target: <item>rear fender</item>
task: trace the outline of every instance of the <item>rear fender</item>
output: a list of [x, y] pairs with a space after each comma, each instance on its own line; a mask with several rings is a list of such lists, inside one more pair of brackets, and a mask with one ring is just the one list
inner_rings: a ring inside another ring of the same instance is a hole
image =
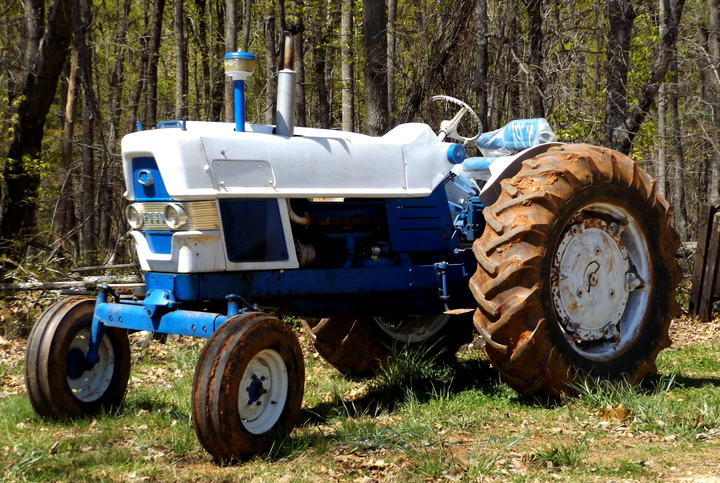
[[552, 147], [561, 145], [564, 143], [552, 142], [531, 147], [514, 155], [499, 157], [490, 165], [491, 176], [482, 188], [480, 195], [480, 200], [484, 206], [489, 206], [495, 203], [501, 192], [501, 188], [500, 183], [504, 180], [512, 177], [520, 171], [522, 161], [532, 158], [547, 151]]

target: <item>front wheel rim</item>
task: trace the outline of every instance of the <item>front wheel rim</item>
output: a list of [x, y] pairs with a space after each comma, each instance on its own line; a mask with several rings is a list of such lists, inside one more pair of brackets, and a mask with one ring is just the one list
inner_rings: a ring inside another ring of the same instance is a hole
[[271, 349], [265, 349], [256, 354], [246, 367], [241, 380], [238, 396], [238, 409], [242, 423], [249, 432], [258, 435], [269, 431], [279, 420], [287, 399], [289, 380], [287, 366], [279, 353]]
[[69, 387], [74, 397], [83, 402], [89, 403], [99, 400], [107, 391], [111, 385], [115, 370], [115, 354], [112, 345], [107, 337], [102, 338], [98, 351], [99, 359], [97, 363], [93, 364], [88, 363], [86, 356], [89, 348], [91, 334], [90, 329], [84, 329], [77, 334], [70, 344], [67, 357], [66, 368], [66, 379]]
[[605, 360], [615, 357], [629, 348], [639, 333], [646, 320], [651, 289], [652, 269], [648, 240], [632, 212], [623, 204], [612, 200], [588, 204], [579, 209], [565, 226], [554, 251], [550, 273], [551, 304], [563, 335], [574, 350], [588, 359]]

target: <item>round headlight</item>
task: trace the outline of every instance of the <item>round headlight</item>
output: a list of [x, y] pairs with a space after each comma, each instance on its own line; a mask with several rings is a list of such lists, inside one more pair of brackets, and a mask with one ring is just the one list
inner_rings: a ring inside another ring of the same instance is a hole
[[182, 207], [178, 205], [173, 203], [166, 206], [164, 212], [164, 216], [166, 224], [172, 229], [178, 229], [182, 228], [186, 224], [188, 220], [188, 216]]
[[126, 218], [132, 229], [140, 229], [143, 224], [143, 217], [142, 213], [136, 205], [132, 204], [127, 206], [125, 210]]

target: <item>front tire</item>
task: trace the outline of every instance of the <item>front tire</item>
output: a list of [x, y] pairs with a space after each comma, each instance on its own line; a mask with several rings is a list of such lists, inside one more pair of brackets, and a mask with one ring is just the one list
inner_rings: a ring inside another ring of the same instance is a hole
[[301, 348], [293, 332], [277, 318], [261, 313], [250, 313], [233, 317], [224, 323], [210, 338], [200, 356], [192, 386], [193, 425], [202, 446], [218, 461], [244, 460], [268, 451], [274, 443], [280, 441], [290, 433], [301, 408], [304, 386], [304, 366]]
[[680, 313], [674, 294], [682, 275], [674, 257], [680, 242], [670, 223], [671, 213], [668, 204], [655, 190], [654, 180], [624, 155], [611, 150], [585, 145], [567, 145], [554, 148], [524, 163], [520, 172], [513, 178], [502, 182], [502, 193], [496, 202], [485, 210], [486, 231], [472, 247], [480, 265], [469, 286], [479, 304], [473, 321], [486, 342], [486, 353], [508, 384], [521, 393], [553, 395], [571, 391], [571, 385], [583, 374], [613, 380], [625, 379], [633, 383], [656, 371], [655, 361], [659, 352], [670, 345], [668, 329], [672, 317]]
[[88, 363], [86, 356], [88, 350], [95, 303], [94, 299], [78, 297], [60, 301], [46, 310], [31, 331], [25, 357], [25, 379], [28, 396], [33, 407], [38, 414], [45, 417], [82, 416], [91, 415], [102, 409], [112, 409], [120, 405], [126, 391], [130, 372], [130, 349], [126, 330], [106, 327], [99, 349], [99, 361], [95, 364]]

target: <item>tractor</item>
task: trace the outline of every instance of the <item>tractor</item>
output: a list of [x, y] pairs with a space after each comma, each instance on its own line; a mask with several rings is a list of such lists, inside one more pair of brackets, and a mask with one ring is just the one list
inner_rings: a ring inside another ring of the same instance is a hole
[[[627, 156], [606, 148], [556, 142], [545, 120], [517, 120], [498, 131], [464, 138], [457, 130], [464, 115], [477, 116], [466, 102], [442, 95], [436, 99], [457, 107], [457, 115], [441, 123], [438, 134], [426, 123], [403, 123], [381, 136], [295, 126], [296, 75], [288, 62], [278, 76], [277, 125], [251, 124], [244, 119], [244, 85], [257, 60], [249, 52], [231, 52], [225, 56], [225, 68], [235, 85], [235, 122], [163, 121], [156, 128], [127, 134], [122, 143], [127, 218], [146, 286], [142, 293], [122, 294], [102, 284], [94, 297], [78, 296], [59, 301], [40, 316], [29, 337], [25, 362], [26, 389], [34, 410], [43, 417], [82, 416], [120, 405], [126, 391], [131, 368], [129, 330], [207, 338], [192, 381], [192, 421], [201, 445], [218, 461], [242, 460], [264, 452], [290, 432], [302, 408], [305, 364], [297, 336], [278, 314], [300, 317], [319, 353], [334, 367], [351, 377], [368, 377], [388, 363], [395, 345], [435, 357], [451, 357], [479, 331], [488, 357], [507, 384], [522, 394], [561, 395], [583, 376], [635, 382], [654, 372], [657, 353], [671, 344], [667, 328], [679, 309], [674, 294], [681, 275], [674, 257], [680, 240], [671, 226], [671, 209], [655, 188], [655, 181]], [[485, 156], [466, 159], [466, 144], [476, 142]]]

